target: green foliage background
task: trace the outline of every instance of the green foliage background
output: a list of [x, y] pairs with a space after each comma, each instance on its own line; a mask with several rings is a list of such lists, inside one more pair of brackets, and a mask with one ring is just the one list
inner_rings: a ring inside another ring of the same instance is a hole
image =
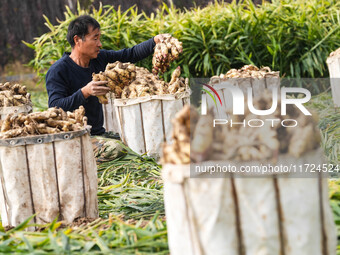
[[[264, 2], [256, 7], [250, 0], [244, 0], [238, 3], [216, 3], [202, 9], [198, 8], [182, 11], [165, 5], [155, 13], [149, 16], [133, 7], [124, 12], [115, 9], [111, 6], [105, 6], [98, 9], [84, 10], [78, 5], [78, 13], [72, 13], [68, 8], [64, 20], [57, 26], [52, 26], [47, 17], [45, 19], [50, 32], [42, 35], [32, 43], [24, 43], [35, 50], [35, 58], [30, 62], [43, 81], [44, 75], [51, 64], [61, 57], [64, 51], [71, 51], [66, 39], [67, 27], [71, 20], [82, 14], [89, 13], [98, 20], [101, 26], [103, 48], [116, 50], [132, 46], [160, 33], [170, 33], [183, 42], [183, 53], [178, 61], [172, 65], [172, 69], [179, 65], [183, 68], [185, 77], [209, 77], [223, 73], [234, 67], [238, 68], [246, 64], [254, 64], [258, 66], [269, 66], [274, 70], [279, 70], [282, 76], [291, 77], [328, 77], [326, 59], [330, 53], [340, 47], [340, 2], [336, 0], [273, 0], [272, 3]], [[138, 64], [151, 69], [151, 56]], [[315, 86], [311, 89], [314, 94], [319, 93], [324, 90]], [[164, 78], [169, 77], [169, 71]]]

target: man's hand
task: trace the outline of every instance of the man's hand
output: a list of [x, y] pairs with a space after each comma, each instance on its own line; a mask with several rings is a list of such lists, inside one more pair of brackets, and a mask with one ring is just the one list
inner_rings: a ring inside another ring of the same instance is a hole
[[165, 36], [166, 37], [172, 36], [169, 34], [158, 34], [160, 35], [156, 35], [154, 38], [154, 41], [156, 44], [161, 42], [165, 40]]
[[85, 86], [81, 89], [82, 92], [85, 98], [87, 98], [90, 96], [98, 96], [107, 94], [110, 90], [110, 88], [105, 86], [102, 86], [108, 83], [107, 81], [91, 81]]

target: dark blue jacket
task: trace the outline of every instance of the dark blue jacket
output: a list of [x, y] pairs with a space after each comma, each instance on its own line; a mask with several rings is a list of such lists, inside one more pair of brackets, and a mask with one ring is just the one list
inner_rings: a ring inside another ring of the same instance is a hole
[[98, 135], [104, 133], [103, 122], [104, 122], [102, 106], [99, 102], [97, 97], [91, 96], [85, 99], [81, 91], [81, 88], [88, 84], [92, 79], [92, 73], [98, 73], [105, 70], [107, 64], [117, 61], [134, 63], [152, 54], [155, 44], [153, 38], [130, 48], [117, 51], [109, 50], [101, 50], [96, 59], [91, 60], [88, 68], [84, 68], [78, 65], [69, 57], [70, 53], [66, 53], [55, 63], [51, 66], [46, 75], [46, 86], [49, 100], [48, 101], [49, 107], [57, 106], [66, 111], [72, 111], [83, 105], [85, 109], [85, 114], [88, 119], [88, 124], [92, 126], [91, 133], [93, 135]]

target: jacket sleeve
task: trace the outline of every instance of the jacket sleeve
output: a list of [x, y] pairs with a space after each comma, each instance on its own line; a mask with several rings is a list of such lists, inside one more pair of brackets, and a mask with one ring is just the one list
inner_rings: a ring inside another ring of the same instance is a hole
[[126, 62], [130, 62], [134, 63], [139, 61], [147, 57], [153, 53], [153, 50], [155, 46], [155, 43], [153, 38], [150, 39], [141, 43], [130, 48], [123, 49], [118, 51], [108, 50], [107, 52], [108, 56], [108, 62], [113, 62], [117, 61]]
[[66, 79], [61, 75], [62, 71], [49, 70], [46, 75], [46, 86], [48, 94], [48, 107], [54, 107], [56, 106], [61, 108], [65, 111], [72, 111], [76, 109], [81, 105], [84, 105], [87, 100], [84, 97], [80, 89], [70, 95], [69, 89]]

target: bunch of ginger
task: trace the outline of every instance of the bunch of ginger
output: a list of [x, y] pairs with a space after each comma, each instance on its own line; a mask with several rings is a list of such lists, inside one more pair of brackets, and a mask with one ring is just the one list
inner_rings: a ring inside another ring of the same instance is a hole
[[31, 105], [30, 95], [27, 91], [26, 86], [23, 86], [19, 84], [10, 84], [9, 82], [3, 83], [5, 84], [0, 83], [0, 107], [8, 107], [26, 105]]
[[272, 71], [269, 67], [265, 67], [259, 68], [253, 65], [246, 65], [239, 69], [231, 69], [225, 74], [220, 74], [219, 76], [215, 76], [211, 77], [210, 82], [212, 84], [214, 84], [219, 83], [223, 81], [227, 81], [229, 79], [246, 78], [263, 79], [269, 77], [274, 77], [279, 78], [279, 72], [277, 71]]
[[[151, 73], [145, 68], [136, 66], [130, 63], [122, 63], [118, 61], [117, 62], [108, 64], [105, 71], [97, 74], [93, 74], [93, 81], [108, 81], [106, 85], [110, 88], [115, 98], [133, 98], [147, 96], [169, 94], [174, 94], [180, 92], [184, 92], [188, 87], [188, 79], [180, 78], [181, 70], [179, 66], [173, 71], [170, 82], [168, 83], [158, 77], [158, 76]], [[98, 96], [100, 103], [107, 104], [108, 102], [106, 95], [102, 96]]]
[[159, 73], [163, 73], [167, 70], [170, 65], [170, 63], [179, 58], [179, 54], [183, 52], [182, 42], [168, 34], [163, 35], [165, 36], [164, 40], [156, 45], [152, 61], [153, 69], [152, 68], [152, 73], [156, 75]]
[[137, 76], [136, 79], [123, 89], [123, 92], [121, 98], [134, 98], [139, 97], [156, 95], [173, 94], [183, 92], [188, 89], [188, 79], [184, 79], [183, 77], [180, 77], [181, 71], [179, 66], [173, 71], [170, 82], [168, 83], [160, 79], [155, 75], [151, 73], [145, 68], [136, 67]]
[[83, 106], [80, 107], [72, 112], [67, 111], [67, 113], [60, 108], [50, 108], [43, 112], [36, 112], [28, 114], [9, 114], [2, 122], [1, 126], [0, 139], [4, 139], [18, 137], [46, 134], [54, 134], [62, 132], [66, 132], [83, 130], [87, 124], [87, 119], [85, 116], [85, 110]]

